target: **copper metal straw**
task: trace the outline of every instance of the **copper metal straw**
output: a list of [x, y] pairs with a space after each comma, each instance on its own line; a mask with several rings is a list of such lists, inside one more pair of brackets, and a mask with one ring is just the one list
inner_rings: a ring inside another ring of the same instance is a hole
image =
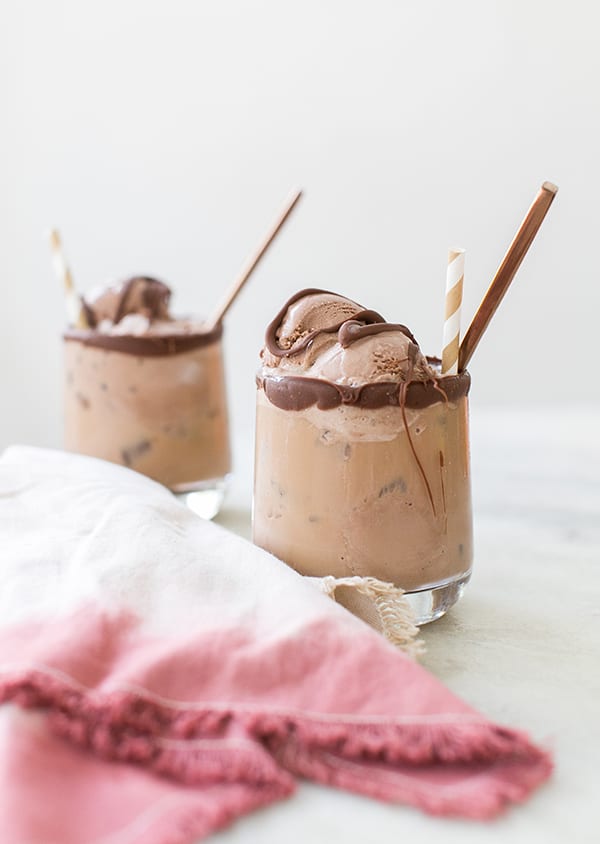
[[536, 235], [558, 190], [557, 186], [549, 182], [544, 182], [527, 213], [489, 287], [460, 345], [458, 369], [462, 371], [466, 368], [487, 327], [504, 296]]

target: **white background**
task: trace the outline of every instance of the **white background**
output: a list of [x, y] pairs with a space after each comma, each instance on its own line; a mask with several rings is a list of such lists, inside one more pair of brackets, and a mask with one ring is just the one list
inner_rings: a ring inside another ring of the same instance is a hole
[[540, 0], [466, 1], [305, 0], [301, 2], [222, 0], [102, 0], [4, 0], [0, 13], [1, 154], [0, 159], [0, 337], [0, 448], [13, 440], [55, 446], [61, 442], [61, 332], [65, 310], [42, 235], [49, 225], [59, 226], [78, 286], [84, 290], [103, 280], [146, 272], [174, 285], [179, 312], [209, 311], [273, 218], [292, 185], [306, 188], [306, 197], [230, 315], [226, 329], [229, 384], [235, 428], [250, 427], [253, 414], [253, 378], [264, 327], [284, 299], [301, 286], [321, 286], [349, 294], [393, 320], [409, 324], [427, 353], [439, 352], [447, 247], [466, 246], [465, 328], [538, 187], [546, 178], [559, 184], [560, 192], [515, 282], [473, 360], [473, 403], [499, 405], [597, 401], [600, 395], [590, 362], [596, 358], [599, 294], [600, 16], [597, 2]]
[[[491, 717], [531, 731], [557, 748], [557, 772], [547, 789], [491, 827], [433, 819], [345, 794], [304, 785], [298, 798], [235, 826], [220, 841], [361, 840], [528, 841], [595, 841], [598, 825], [596, 756], [598, 448], [586, 446], [598, 430], [597, 413], [586, 415], [579, 406], [600, 401], [596, 362], [600, 285], [600, 4], [595, 0], [301, 0], [2, 0], [0, 10], [0, 448], [15, 441], [58, 446], [61, 441], [61, 345], [65, 308], [42, 235], [49, 225], [59, 225], [79, 289], [139, 272], [160, 276], [176, 287], [179, 312], [208, 312], [266, 229], [292, 185], [305, 188], [306, 197], [227, 320], [228, 383], [241, 456], [235, 496], [220, 521], [247, 527], [254, 378], [264, 327], [286, 297], [302, 286], [335, 288], [411, 327], [427, 353], [439, 351], [447, 248], [467, 248], [464, 324], [468, 323], [534, 194], [546, 178], [559, 184], [559, 196], [471, 365], [473, 381], [477, 574], [460, 607], [428, 631], [428, 668]], [[558, 402], [576, 407], [538, 427]]]

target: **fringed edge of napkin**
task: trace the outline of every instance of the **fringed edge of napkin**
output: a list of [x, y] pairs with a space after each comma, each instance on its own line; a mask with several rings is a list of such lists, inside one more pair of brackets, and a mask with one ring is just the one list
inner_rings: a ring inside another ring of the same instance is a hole
[[[391, 583], [368, 577], [355, 576], [340, 578], [326, 576], [321, 578], [313, 577], [307, 578], [331, 598], [342, 605], [383, 634], [389, 641], [413, 659], [417, 659], [425, 653], [425, 642], [418, 637], [420, 631], [416, 623], [416, 617], [413, 609], [405, 595], [405, 591]], [[349, 590], [345, 597], [344, 590]]]
[[[53, 732], [107, 760], [135, 763], [189, 785], [207, 782], [236, 782], [239, 778], [262, 789], [265, 803], [294, 791], [290, 773], [386, 800], [412, 803], [433, 814], [489, 819], [499, 813], [508, 802], [519, 802], [550, 775], [553, 766], [550, 754], [532, 744], [524, 733], [492, 724], [477, 716], [436, 716], [396, 722], [371, 716], [356, 717], [289, 710], [270, 711], [246, 705], [192, 703], [182, 709], [141, 689], [104, 694], [80, 689], [41, 670], [32, 670], [0, 679], [0, 701], [11, 701], [25, 708], [47, 708], [49, 725]], [[453, 788], [436, 789], [411, 777], [405, 765], [418, 767], [438, 762], [458, 765], [472, 763], [492, 763], [493, 776], [484, 776], [482, 782], [467, 780]], [[237, 722], [245, 735], [259, 742], [242, 753], [222, 736], [231, 721]], [[400, 765], [399, 770], [379, 770], [382, 764]]]

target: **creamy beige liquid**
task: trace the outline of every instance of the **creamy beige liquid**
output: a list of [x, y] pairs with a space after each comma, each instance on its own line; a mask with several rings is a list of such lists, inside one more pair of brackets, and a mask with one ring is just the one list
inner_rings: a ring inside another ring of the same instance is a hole
[[65, 446], [69, 450], [101, 458], [127, 466], [151, 477], [176, 491], [191, 488], [199, 482], [222, 478], [230, 471], [230, 457], [224, 372], [221, 340], [178, 354], [159, 356], [141, 356], [95, 347], [68, 338], [65, 342]]
[[343, 405], [325, 411], [314, 407], [301, 411], [283, 410], [270, 403], [261, 389], [257, 394], [257, 413], [253, 537], [255, 542], [306, 575], [372, 576], [409, 590], [421, 590], [453, 580], [470, 572], [472, 559], [472, 530], [467, 397], [450, 404], [441, 401], [419, 410], [406, 408], [409, 436], [399, 406], [371, 409]]

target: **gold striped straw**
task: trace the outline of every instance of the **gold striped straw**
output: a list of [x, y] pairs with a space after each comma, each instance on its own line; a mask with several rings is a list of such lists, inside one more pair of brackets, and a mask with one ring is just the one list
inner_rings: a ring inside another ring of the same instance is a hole
[[64, 287], [68, 325], [72, 327], [83, 328], [89, 327], [81, 301], [76, 291], [71, 272], [67, 264], [62, 247], [60, 236], [56, 229], [52, 229], [49, 233], [48, 238], [51, 250], [54, 270], [58, 279]]
[[456, 375], [458, 371], [458, 362], [460, 338], [460, 320], [463, 290], [465, 249], [450, 249], [448, 257], [448, 264], [446, 280], [445, 309], [445, 316], [443, 334], [442, 369], [441, 375]]

